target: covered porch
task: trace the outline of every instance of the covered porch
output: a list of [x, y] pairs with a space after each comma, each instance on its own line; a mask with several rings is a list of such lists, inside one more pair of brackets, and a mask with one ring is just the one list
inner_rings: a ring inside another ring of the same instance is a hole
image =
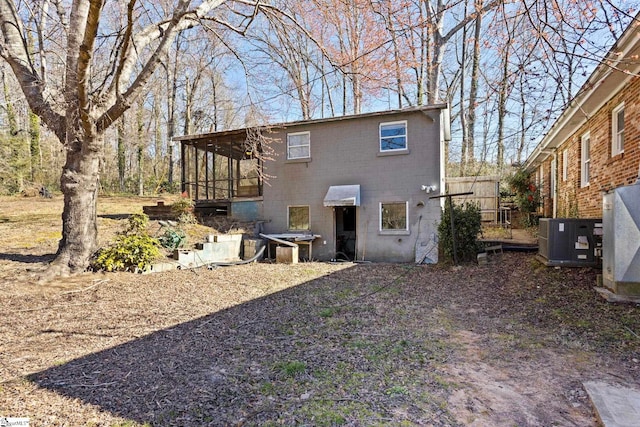
[[254, 140], [246, 129], [176, 137], [174, 141], [179, 141], [181, 145], [181, 191], [189, 196], [194, 201], [196, 212], [203, 215], [230, 215], [233, 202], [261, 200], [263, 187], [262, 173], [263, 163], [260, 154], [261, 148], [259, 140]]

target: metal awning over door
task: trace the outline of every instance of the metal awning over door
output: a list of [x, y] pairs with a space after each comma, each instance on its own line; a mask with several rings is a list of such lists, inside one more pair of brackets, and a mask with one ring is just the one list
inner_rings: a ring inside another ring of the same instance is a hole
[[340, 185], [336, 186], [330, 186], [324, 198], [324, 207], [339, 206], [360, 206], [360, 185]]

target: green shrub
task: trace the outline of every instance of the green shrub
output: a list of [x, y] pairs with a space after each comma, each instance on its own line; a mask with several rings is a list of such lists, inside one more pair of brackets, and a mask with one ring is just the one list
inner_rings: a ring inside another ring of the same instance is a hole
[[[453, 204], [453, 208], [455, 231], [456, 250], [458, 261], [468, 261], [475, 260], [477, 254], [481, 249], [481, 245], [478, 241], [478, 236], [481, 230], [481, 213], [478, 204], [467, 203], [462, 206]], [[451, 230], [451, 221], [450, 204], [446, 203], [438, 229], [440, 251], [447, 260], [454, 260], [453, 242]]]
[[523, 170], [519, 170], [512, 176], [508, 179], [510, 187], [515, 194], [514, 199], [516, 206], [524, 213], [536, 212], [540, 204], [540, 192], [528, 173]]
[[171, 210], [173, 214], [177, 217], [183, 214], [189, 213], [193, 213], [194, 204], [192, 200], [186, 197], [181, 197], [178, 201], [174, 202], [171, 206]]
[[171, 209], [174, 216], [180, 223], [185, 224], [194, 224], [198, 222], [194, 214], [194, 203], [190, 198], [183, 196], [183, 197], [171, 205]]
[[153, 238], [147, 233], [146, 229], [149, 220], [146, 214], [134, 214], [129, 219], [128, 224], [124, 231], [117, 234], [114, 242], [110, 245], [97, 251], [92, 261], [91, 265], [94, 270], [115, 271], [143, 271], [148, 269], [155, 260], [161, 257], [160, 246], [158, 239]]

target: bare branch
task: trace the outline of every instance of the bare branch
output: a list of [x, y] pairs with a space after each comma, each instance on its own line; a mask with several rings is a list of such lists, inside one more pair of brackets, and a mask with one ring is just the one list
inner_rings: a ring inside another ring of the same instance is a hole
[[194, 10], [188, 11], [190, 0], [181, 0], [178, 4], [171, 20], [149, 26], [133, 37], [133, 41], [129, 45], [128, 50], [122, 53], [123, 60], [118, 79], [119, 83], [128, 82], [141, 53], [152, 41], [161, 40], [153, 53], [143, 66], [142, 70], [126, 90], [114, 84], [109, 90], [101, 104], [96, 106], [94, 114], [97, 118], [97, 129], [102, 131], [112, 124], [124, 111], [130, 107], [151, 77], [157, 66], [166, 55], [174, 39], [179, 32], [192, 26], [201, 18], [224, 2], [224, 0], [212, 0], [204, 1]]
[[54, 109], [45, 91], [45, 87], [37, 71], [30, 64], [26, 40], [23, 35], [23, 23], [11, 0], [0, 0], [0, 24], [4, 40], [0, 45], [0, 55], [9, 63], [21, 86], [31, 110], [41, 117], [46, 125], [56, 134], [60, 141], [64, 141], [66, 132], [65, 127], [65, 117]]
[[92, 123], [89, 117], [90, 103], [88, 95], [88, 87], [90, 83], [90, 68], [93, 55], [95, 41], [98, 29], [100, 14], [103, 4], [103, 0], [90, 0], [90, 5], [85, 28], [85, 32], [79, 54], [77, 74], [78, 82], [78, 98], [80, 110], [80, 116], [86, 133], [89, 134], [93, 133], [92, 127]]

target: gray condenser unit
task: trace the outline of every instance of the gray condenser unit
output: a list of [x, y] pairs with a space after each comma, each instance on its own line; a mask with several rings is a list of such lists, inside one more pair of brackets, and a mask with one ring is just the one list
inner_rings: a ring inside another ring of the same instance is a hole
[[629, 296], [640, 296], [640, 178], [637, 184], [616, 188], [613, 192], [605, 194], [603, 198], [603, 223], [604, 227], [603, 250], [603, 285], [617, 294]]
[[539, 223], [538, 236], [539, 251], [538, 255], [547, 266], [563, 266], [572, 267], [599, 266], [601, 261], [603, 228], [601, 219], [552, 218], [542, 218]]

